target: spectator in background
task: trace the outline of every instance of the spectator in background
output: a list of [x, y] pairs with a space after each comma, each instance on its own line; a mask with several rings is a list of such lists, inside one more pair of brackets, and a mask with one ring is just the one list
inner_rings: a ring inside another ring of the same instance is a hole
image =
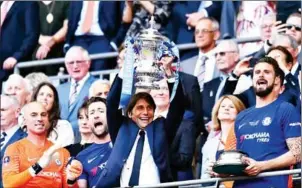
[[29, 74], [24, 78], [28, 80], [31, 86], [33, 91], [35, 90], [40, 83], [45, 82], [50, 82], [49, 78], [48, 77], [48, 76], [41, 72], [34, 72]]
[[87, 51], [81, 47], [77, 46], [73, 46], [67, 51], [65, 58], [65, 65], [69, 75], [71, 76], [71, 81], [58, 86], [58, 90], [61, 109], [61, 118], [71, 123], [73, 130], [75, 139], [75, 143], [79, 143], [81, 139], [78, 124], [77, 114], [79, 109], [88, 97], [89, 88], [96, 79], [90, 75], [89, 70], [91, 62], [89, 55]]
[[87, 105], [87, 101], [85, 101], [79, 109], [78, 114], [78, 119], [79, 131], [81, 135], [81, 139], [80, 143], [71, 144], [71, 145], [65, 147], [69, 152], [72, 157], [76, 157], [79, 152], [80, 152], [91, 145], [93, 141], [93, 136], [88, 118]]
[[[261, 22], [265, 14], [274, 14], [275, 12], [275, 2], [271, 1], [241, 1], [241, 3], [238, 14], [236, 15], [237, 19], [236, 21], [237, 25], [236, 26], [236, 37], [238, 38], [249, 37], [257, 37], [261, 36], [260, 31], [261, 33]], [[240, 53], [240, 57], [245, 56], [261, 49], [262, 45], [262, 42], [254, 42], [252, 43], [244, 43], [239, 45]]]
[[59, 143], [63, 147], [72, 144], [74, 144], [74, 137], [73, 130], [71, 125], [68, 121], [60, 119], [60, 106], [58, 93], [56, 89], [51, 83], [47, 82], [41, 82], [43, 83], [39, 84], [34, 92], [32, 97], [32, 101], [36, 101], [41, 103], [44, 106], [48, 113], [50, 125], [47, 136], [49, 140], [53, 142], [54, 143]]
[[219, 23], [212, 18], [203, 18], [198, 21], [195, 30], [195, 42], [199, 50], [199, 55], [186, 60], [180, 63], [181, 71], [195, 76], [197, 77], [199, 84], [201, 93], [202, 92], [204, 83], [210, 81], [215, 78], [219, 76], [220, 73], [217, 69], [215, 62], [214, 49], [216, 45], [216, 41], [220, 37], [219, 28]]
[[254, 52], [249, 55], [246, 56], [249, 57], [251, 56], [252, 58], [250, 61], [250, 66], [253, 67], [257, 61], [261, 58], [265, 56], [266, 53], [270, 47], [270, 43], [269, 41], [274, 33], [272, 33], [274, 28], [274, 26], [276, 23], [276, 14], [272, 13], [268, 13], [263, 16], [261, 20], [260, 31], [261, 43], [263, 43], [259, 46], [261, 46], [259, 50], [258, 49]]
[[[39, 14], [38, 3], [36, 2], [5, 1], [1, 1], [1, 21], [0, 52], [0, 80], [6, 80], [11, 73], [17, 62], [23, 61], [30, 60], [35, 47], [38, 42], [39, 34], [39, 20], [38, 22]], [[1, 83], [0, 85], [0, 92], [1, 90]]]
[[[172, 1], [173, 5], [171, 15], [171, 20], [168, 26], [170, 38], [177, 44], [181, 44], [192, 43], [194, 42], [194, 29], [197, 23], [201, 18], [206, 17], [212, 17], [219, 21], [220, 20], [221, 6], [222, 3], [217, 1]], [[182, 50], [180, 53], [180, 60], [184, 60], [198, 54], [198, 50], [193, 49], [189, 50]]]
[[[192, 162], [195, 146], [195, 141], [196, 129], [193, 120], [183, 119], [178, 129], [175, 137], [173, 141], [171, 146], [169, 146], [170, 150], [170, 163], [172, 175], [174, 180], [176, 181], [189, 180], [193, 179], [192, 166]], [[164, 79], [159, 82], [160, 89], [155, 89], [151, 90], [150, 94], [152, 97], [156, 105], [154, 116], [154, 120], [161, 117], [167, 117], [168, 112], [170, 104], [170, 97], [168, 85], [166, 79]]]
[[11, 96], [15, 96], [17, 99], [20, 105], [20, 107], [21, 109], [24, 105], [30, 101], [30, 97], [32, 92], [32, 88], [28, 80], [25, 79], [21, 76], [17, 74], [11, 74], [5, 84], [4, 93], [5, 94]]
[[94, 81], [92, 85], [90, 86], [89, 91], [89, 98], [94, 97], [100, 97], [106, 99], [110, 89], [111, 85], [109, 80], [103, 80], [99, 79], [99, 80]]
[[[87, 50], [90, 54], [101, 53], [105, 52], [116, 51], [118, 46], [123, 42], [128, 26], [127, 24], [122, 23], [122, 16], [123, 2], [115, 1], [72, 1], [70, 4], [70, 10], [68, 18], [68, 30], [66, 38], [65, 51], [70, 47], [75, 46], [80, 46]], [[91, 70], [101, 70], [115, 67], [115, 62], [112, 64], [108, 61], [102, 59], [94, 60], [91, 66]]]
[[[204, 89], [202, 93], [203, 107], [203, 117], [204, 123], [208, 123], [211, 119], [212, 109], [219, 98], [225, 94], [232, 94], [233, 90], [231, 93], [223, 89], [226, 81], [231, 75], [235, 67], [239, 60], [239, 51], [238, 46], [234, 40], [221, 40], [215, 49], [215, 55], [216, 65], [221, 74], [220, 77], [214, 79], [208, 82], [204, 83]], [[239, 86], [248, 88], [249, 82], [246, 83], [246, 78], [241, 77], [240, 79], [241, 85]]]
[[290, 72], [294, 76], [298, 79], [299, 72], [301, 72], [301, 64], [297, 61], [299, 61], [298, 56], [298, 45], [295, 39], [289, 35], [285, 34], [278, 34], [274, 40], [272, 44], [274, 45], [272, 46], [281, 46], [286, 48], [291, 54], [293, 58], [293, 65]]
[[229, 132], [234, 126], [235, 120], [237, 116], [241, 111], [245, 109], [244, 104], [237, 97], [230, 95], [225, 95], [220, 98], [215, 104], [213, 108], [212, 115], [213, 127], [212, 131], [216, 131], [215, 136], [208, 139], [201, 150], [203, 154], [202, 166], [201, 179], [206, 179], [210, 178], [210, 173], [209, 175], [207, 171], [210, 165], [217, 160], [222, 152], [224, 151], [226, 142]]
[[[26, 135], [18, 125], [18, 118], [20, 109], [20, 105], [18, 101], [15, 97], [11, 96], [2, 95], [0, 96], [1, 100], [1, 122], [0, 120], [1, 128], [1, 136], [0, 140], [1, 150], [1, 160], [2, 162], [3, 158], [6, 148], [11, 144], [25, 137]], [[2, 176], [1, 174], [0, 181], [0, 187], [2, 187]], [[2, 175], [2, 164], [0, 168], [0, 172]]]
[[[67, 20], [69, 8], [69, 1], [39, 1], [39, 9], [40, 27], [40, 31], [39, 42], [36, 47], [35, 51], [32, 56], [33, 60], [39, 59], [37, 60], [45, 59], [63, 57], [63, 48], [65, 37], [67, 33], [68, 25], [68, 20]], [[35, 67], [34, 69], [37, 71], [41, 71], [49, 75], [56, 75], [59, 69], [59, 65], [50, 65], [52, 66]]]
[[131, 24], [127, 32], [126, 36], [135, 37], [137, 37], [140, 32], [144, 29], [146, 29], [150, 27], [149, 20], [150, 22], [151, 16], [154, 16], [155, 22], [156, 23], [154, 27], [154, 29], [156, 29], [161, 33], [164, 35], [167, 35], [165, 28], [165, 25], [167, 25], [169, 17], [170, 17], [172, 7], [171, 2], [167, 1], [136, 1], [126, 0], [125, 2], [125, 6], [123, 16], [123, 22]]

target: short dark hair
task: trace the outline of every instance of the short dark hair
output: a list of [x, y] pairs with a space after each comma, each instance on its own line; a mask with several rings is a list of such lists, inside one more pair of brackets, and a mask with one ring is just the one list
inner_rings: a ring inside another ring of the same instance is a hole
[[82, 110], [87, 110], [88, 108], [88, 100], [85, 100], [84, 102], [78, 110], [77, 117], [78, 119], [80, 116], [80, 114]]
[[[285, 76], [283, 71], [280, 68], [277, 61], [273, 58], [269, 57], [265, 56], [267, 57], [264, 57], [257, 61], [254, 67], [255, 68], [257, 64], [264, 63], [270, 64], [273, 68], [275, 73], [275, 76], [280, 78], [281, 86], [283, 85], [284, 79]], [[253, 77], [253, 74], [252, 75]]]
[[128, 116], [128, 115], [133, 109], [137, 102], [141, 99], [145, 100], [147, 103], [151, 105], [154, 111], [155, 111], [156, 107], [156, 105], [152, 97], [149, 93], [145, 92], [139, 92], [132, 96], [126, 110], [126, 116]]
[[94, 103], [99, 102], [103, 102], [106, 106], [106, 99], [99, 97], [91, 97], [91, 98], [87, 100], [87, 110], [91, 104]]
[[286, 59], [285, 59], [287, 64], [292, 63], [293, 63], [293, 58], [291, 54], [285, 47], [281, 46], [277, 46], [270, 48], [267, 53], [268, 54], [272, 51], [276, 50], [280, 51], [284, 53], [286, 57]]

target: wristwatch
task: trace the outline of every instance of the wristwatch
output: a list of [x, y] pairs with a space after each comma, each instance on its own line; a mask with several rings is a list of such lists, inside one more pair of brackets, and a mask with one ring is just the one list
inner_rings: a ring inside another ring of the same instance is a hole
[[231, 76], [236, 79], [239, 79], [239, 75], [238, 77], [234, 72], [231, 72]]
[[43, 168], [37, 163], [36, 162], [33, 166], [32, 164], [32, 169], [34, 170], [35, 174], [37, 174], [42, 171]]

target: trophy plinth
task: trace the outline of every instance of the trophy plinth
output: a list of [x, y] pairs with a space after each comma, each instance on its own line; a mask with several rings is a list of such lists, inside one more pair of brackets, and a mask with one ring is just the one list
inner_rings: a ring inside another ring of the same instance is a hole
[[213, 171], [220, 174], [239, 175], [244, 175], [244, 170], [248, 165], [244, 162], [242, 158], [249, 156], [245, 153], [240, 151], [230, 150], [232, 151], [225, 151], [220, 155], [218, 160], [216, 162], [213, 167]]

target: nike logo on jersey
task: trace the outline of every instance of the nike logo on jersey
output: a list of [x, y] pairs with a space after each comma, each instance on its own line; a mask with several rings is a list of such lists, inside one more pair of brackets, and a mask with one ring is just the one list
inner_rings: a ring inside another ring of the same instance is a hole
[[238, 130], [239, 130], [244, 126], [245, 126], [246, 123], [244, 123], [238, 126]]
[[89, 164], [94, 161], [97, 157], [97, 156], [93, 158], [88, 160], [88, 162]]

